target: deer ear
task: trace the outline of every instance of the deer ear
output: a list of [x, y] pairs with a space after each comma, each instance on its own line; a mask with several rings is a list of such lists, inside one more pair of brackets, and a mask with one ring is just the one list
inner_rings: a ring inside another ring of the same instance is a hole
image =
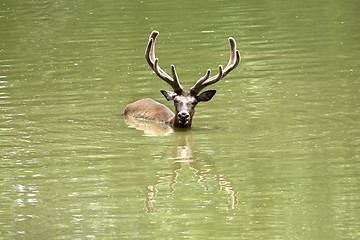
[[163, 90], [161, 90], [161, 92], [165, 97], [168, 101], [170, 101], [174, 100], [175, 96], [176, 96], [178, 95], [174, 92]]
[[207, 101], [211, 100], [214, 95], [215, 95], [216, 91], [217, 90], [209, 90], [205, 91], [200, 94], [196, 97], [199, 102], [203, 101]]

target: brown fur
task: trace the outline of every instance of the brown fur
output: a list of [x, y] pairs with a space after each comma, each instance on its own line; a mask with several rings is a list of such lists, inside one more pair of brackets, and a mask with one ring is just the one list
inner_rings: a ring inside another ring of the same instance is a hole
[[141, 119], [151, 121], [167, 124], [173, 124], [174, 117], [175, 115], [174, 114], [169, 108], [162, 104], [157, 102], [154, 100], [149, 98], [145, 98], [129, 104], [126, 107], [124, 111], [124, 115], [132, 117], [137, 119]]

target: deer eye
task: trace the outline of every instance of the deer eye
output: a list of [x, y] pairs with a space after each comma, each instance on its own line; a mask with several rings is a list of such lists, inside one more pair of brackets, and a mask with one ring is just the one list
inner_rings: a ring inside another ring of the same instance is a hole
[[190, 106], [194, 107], [198, 104], [197, 103], [196, 101], [191, 101], [193, 102], [188, 102], [187, 105]]

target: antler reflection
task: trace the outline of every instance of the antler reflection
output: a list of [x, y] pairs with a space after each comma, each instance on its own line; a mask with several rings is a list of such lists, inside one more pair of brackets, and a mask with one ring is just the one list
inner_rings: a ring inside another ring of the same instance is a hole
[[184, 166], [189, 166], [189, 168], [193, 170], [194, 174], [197, 178], [197, 182], [203, 186], [204, 191], [210, 191], [211, 187], [212, 186], [216, 187], [219, 192], [224, 191], [227, 193], [227, 210], [233, 210], [238, 203], [237, 191], [232, 187], [232, 183], [228, 180], [225, 175], [220, 173], [213, 163], [208, 158], [210, 157], [194, 151], [194, 146], [191, 131], [187, 131], [185, 132], [175, 132], [175, 146], [169, 158], [175, 160], [171, 165], [171, 169], [165, 173], [157, 172], [154, 183], [146, 186], [145, 202], [146, 213], [155, 213], [155, 208], [154, 204], [158, 191], [158, 186], [163, 185], [169, 185], [169, 194], [174, 196], [175, 190], [175, 186], [178, 182], [178, 177], [181, 172], [185, 170]]

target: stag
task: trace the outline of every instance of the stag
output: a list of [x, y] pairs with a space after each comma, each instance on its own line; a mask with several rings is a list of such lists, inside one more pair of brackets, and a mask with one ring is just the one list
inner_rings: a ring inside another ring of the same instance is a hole
[[219, 66], [219, 73], [214, 76], [210, 77], [211, 72], [209, 68], [205, 75], [197, 81], [193, 87], [191, 87], [189, 91], [184, 89], [179, 80], [174, 65], [171, 65], [171, 69], [172, 77], [159, 67], [158, 60], [155, 56], [155, 42], [159, 32], [153, 31], [150, 35], [149, 41], [145, 52], [146, 60], [157, 76], [166, 82], [172, 87], [173, 91], [160, 90], [161, 92], [168, 101], [173, 101], [175, 106], [175, 114], [166, 106], [149, 98], [142, 99], [133, 103], [127, 105], [124, 111], [124, 115], [129, 117], [156, 122], [169, 125], [172, 127], [186, 128], [191, 127], [195, 108], [199, 102], [205, 102], [211, 100], [217, 90], [208, 90], [201, 93], [201, 90], [219, 81], [228, 75], [231, 71], [237, 67], [240, 61], [240, 54], [236, 47], [235, 39], [231, 37], [228, 39], [230, 44], [230, 59], [226, 67]]

